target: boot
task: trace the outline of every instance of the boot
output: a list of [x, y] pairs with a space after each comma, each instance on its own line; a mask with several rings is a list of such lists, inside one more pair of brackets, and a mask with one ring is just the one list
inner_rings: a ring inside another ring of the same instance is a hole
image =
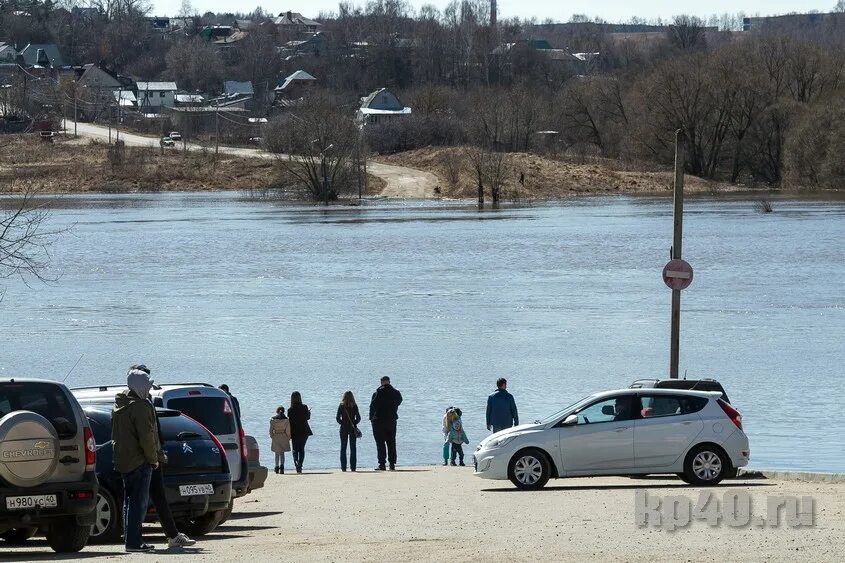
[[280, 474], [284, 474], [285, 473], [284, 468], [284, 466], [280, 466], [279, 469], [278, 473]]
[[276, 474], [279, 474], [280, 470], [279, 466], [275, 466], [275, 469], [274, 470]]

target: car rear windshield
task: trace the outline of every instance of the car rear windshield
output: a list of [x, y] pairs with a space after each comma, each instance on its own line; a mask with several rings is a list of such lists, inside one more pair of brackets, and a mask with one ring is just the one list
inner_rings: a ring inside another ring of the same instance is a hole
[[67, 395], [63, 389], [55, 384], [31, 382], [23, 382], [19, 383], [0, 383], [0, 418], [14, 411], [23, 410], [35, 412], [48, 420], [54, 427], [60, 439], [73, 438], [77, 433], [76, 416]]
[[161, 438], [165, 441], [186, 441], [199, 439], [204, 440], [210, 439], [207, 432], [198, 424], [185, 416], [172, 415], [166, 416], [159, 416], [159, 423], [161, 431]]
[[166, 407], [180, 411], [201, 423], [213, 433], [218, 436], [235, 434], [237, 432], [235, 418], [228, 400], [222, 397], [199, 396], [195, 397], [176, 398], [168, 400]]

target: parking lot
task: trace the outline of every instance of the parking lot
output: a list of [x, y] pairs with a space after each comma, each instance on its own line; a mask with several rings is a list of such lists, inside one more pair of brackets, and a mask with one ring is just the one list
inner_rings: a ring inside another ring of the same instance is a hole
[[[369, 472], [309, 471], [302, 475], [270, 475], [266, 487], [237, 503], [234, 517], [191, 548], [136, 555], [123, 555], [122, 545], [90, 546], [67, 559], [147, 558], [161, 560], [176, 556], [192, 560], [257, 561], [274, 560], [297, 561], [501, 560], [514, 561], [561, 560], [602, 560], [631, 561], [702, 560], [793, 561], [800, 558], [816, 561], [841, 560], [841, 549], [845, 542], [845, 484], [811, 483], [788, 480], [730, 480], [712, 490], [718, 500], [727, 492], [747, 493], [752, 501], [752, 516], [765, 516], [769, 497], [813, 497], [815, 506], [814, 524], [792, 528], [782, 514], [779, 527], [747, 525], [733, 528], [723, 521], [714, 527], [697, 520], [674, 531], [635, 524], [635, 495], [638, 489], [651, 497], [687, 499], [694, 505], [702, 489], [690, 487], [670, 476], [644, 479], [596, 478], [551, 481], [545, 490], [529, 492], [516, 491], [509, 482], [474, 479], [470, 468], [420, 467], [385, 473]], [[42, 538], [33, 538], [27, 548], [4, 549], [1, 560], [49, 560], [62, 558], [51, 551]], [[157, 525], [146, 525], [149, 540], [163, 547], [164, 539]]]

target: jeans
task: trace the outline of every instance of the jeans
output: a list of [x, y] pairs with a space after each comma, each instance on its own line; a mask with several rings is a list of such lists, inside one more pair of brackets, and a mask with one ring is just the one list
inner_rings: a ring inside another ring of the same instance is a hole
[[128, 473], [122, 474], [124, 489], [123, 516], [125, 548], [139, 548], [142, 544], [142, 525], [148, 508], [152, 468], [149, 464], [145, 463]]
[[152, 471], [150, 486], [150, 498], [155, 507], [158, 518], [166, 537], [170, 539], [175, 537], [179, 533], [167, 500], [164, 485], [162, 468], [160, 464], [157, 469]]
[[354, 430], [345, 427], [341, 427], [340, 432], [340, 456], [341, 468], [345, 471], [347, 467], [346, 459], [347, 443], [349, 444], [349, 465], [351, 470], [355, 472], [357, 463], [357, 437]]
[[273, 452], [275, 453], [275, 467], [282, 467], [283, 469], [285, 462], [285, 452], [281, 452], [277, 453]]
[[376, 442], [379, 467], [384, 467], [387, 461], [391, 466], [395, 466], [397, 457], [396, 446], [397, 420], [380, 421], [376, 419], [373, 423], [373, 434]]
[[308, 437], [307, 436], [297, 439], [292, 439], [292, 447], [293, 459], [296, 470], [301, 471], [303, 466], [305, 455], [305, 447]]
[[463, 445], [461, 444], [451, 443], [451, 462], [454, 463], [457, 455], [458, 457], [459, 455], [460, 463], [464, 463], [464, 458]]

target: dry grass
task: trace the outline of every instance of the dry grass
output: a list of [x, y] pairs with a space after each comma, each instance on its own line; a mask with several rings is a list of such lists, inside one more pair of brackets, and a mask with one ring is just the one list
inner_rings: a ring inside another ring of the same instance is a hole
[[[632, 169], [628, 164], [605, 159], [599, 159], [583, 162], [564, 161], [525, 153], [511, 153], [509, 157], [509, 172], [504, 180], [503, 195], [506, 199], [532, 199], [555, 198], [581, 194], [622, 193], [652, 194], [667, 194], [671, 192], [673, 175], [671, 170], [661, 171]], [[449, 147], [430, 147], [376, 158], [381, 162], [415, 168], [433, 173], [440, 179], [440, 196], [456, 198], [476, 198], [476, 181], [468, 159], [461, 148]], [[705, 180], [687, 175], [684, 190], [690, 193], [717, 193], [740, 191], [737, 186]], [[524, 174], [524, 186], [519, 183], [520, 174]], [[489, 198], [489, 186], [485, 190]]]
[[273, 163], [270, 159], [248, 158], [221, 155], [215, 166], [213, 154], [199, 151], [185, 153], [175, 148], [168, 148], [162, 155], [157, 148], [126, 147], [121, 163], [112, 165], [107, 144], [83, 142], [76, 143], [60, 139], [53, 143], [45, 143], [32, 135], [5, 135], [0, 138], [0, 191], [9, 192], [37, 191], [42, 192], [104, 192], [238, 190], [269, 186], [274, 182]]

